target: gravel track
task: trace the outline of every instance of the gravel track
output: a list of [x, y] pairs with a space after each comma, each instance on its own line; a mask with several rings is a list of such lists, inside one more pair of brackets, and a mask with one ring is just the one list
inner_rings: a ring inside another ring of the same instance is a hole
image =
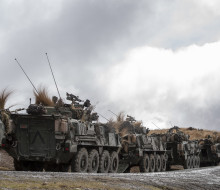
[[[58, 183], [80, 182], [81, 181], [79, 188], [75, 189], [190, 189], [194, 190], [216, 189], [220, 189], [220, 166], [213, 167], [205, 168], [184, 170], [165, 172], [156, 173], [124, 174], [93, 174], [71, 173], [64, 173], [42, 172], [27, 172], [5, 171], [0, 171], [0, 182], [10, 180], [23, 183], [29, 181], [37, 183], [46, 184], [51, 182]], [[93, 183], [93, 186], [90, 188], [86, 187], [89, 183]], [[101, 184], [103, 185], [96, 188], [94, 183]], [[69, 189], [67, 185], [65, 189]], [[86, 183], [84, 188], [83, 183]], [[43, 187], [39, 189], [44, 189]], [[0, 187], [1, 190], [1, 184]]]

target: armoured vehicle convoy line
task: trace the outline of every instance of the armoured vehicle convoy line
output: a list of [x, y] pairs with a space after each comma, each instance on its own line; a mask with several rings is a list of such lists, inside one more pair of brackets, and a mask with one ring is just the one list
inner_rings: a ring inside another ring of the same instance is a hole
[[[16, 113], [10, 114], [9, 132], [3, 140], [4, 148], [14, 159], [14, 166], [16, 170], [44, 171], [63, 171], [82, 172], [100, 173], [117, 172], [128, 169], [132, 166], [139, 166], [142, 173], [143, 172], [165, 171], [166, 162], [165, 155], [165, 148], [161, 140], [155, 137], [150, 137], [146, 135], [146, 129], [144, 128], [141, 134], [133, 134], [134, 141], [127, 141], [128, 152], [122, 146], [122, 141], [125, 142], [125, 139], [129, 139], [132, 136], [125, 136], [122, 138], [106, 125], [95, 122], [98, 117], [96, 113], [92, 113], [92, 108], [89, 99], [80, 105], [81, 100], [76, 96], [67, 93], [67, 99], [72, 101], [72, 104], [64, 104], [60, 105], [58, 101], [54, 107], [45, 107], [41, 105], [31, 104], [27, 110], [27, 114], [20, 114]], [[119, 165], [120, 161], [120, 168], [118, 171]]]
[[117, 134], [113, 128], [109, 128], [106, 124], [101, 124], [96, 122], [98, 117], [96, 113], [92, 113], [92, 107], [88, 100], [81, 104], [79, 98], [73, 95], [67, 93], [67, 99], [72, 101], [71, 105], [58, 102], [54, 107], [45, 107], [41, 105], [31, 104], [28, 108], [26, 114], [11, 113], [7, 128], [0, 119], [0, 144], [14, 159], [14, 164], [15, 170], [34, 171], [59, 171], [64, 172], [68, 171], [77, 172], [101, 173], [116, 172], [129, 172], [131, 167], [135, 166], [139, 166], [141, 172], [154, 172], [165, 171], [172, 165], [183, 165], [185, 169], [192, 168], [196, 168], [200, 166], [200, 160], [203, 165], [209, 163], [218, 164], [220, 156], [220, 144], [210, 144], [208, 140], [190, 141], [188, 136], [181, 132], [178, 127], [173, 127], [165, 134], [157, 134], [147, 135], [147, 131], [145, 127], [134, 128], [134, 120], [127, 119], [122, 123], [122, 127], [129, 126], [132, 130], [125, 135]]

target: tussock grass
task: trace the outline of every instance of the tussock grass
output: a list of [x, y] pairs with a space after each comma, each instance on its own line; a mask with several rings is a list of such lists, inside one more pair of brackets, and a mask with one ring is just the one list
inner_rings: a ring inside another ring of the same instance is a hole
[[[1, 91], [0, 92], [0, 109], [5, 109], [5, 106], [9, 98], [13, 93], [14, 91], [13, 90], [9, 90], [6, 88], [5, 88]], [[10, 107], [12, 107], [11, 105]]]
[[40, 104], [40, 103], [45, 106], [54, 106], [54, 104], [52, 100], [49, 96], [49, 94], [46, 88], [47, 87], [40, 86], [37, 90], [38, 92], [37, 94], [34, 90], [34, 95], [36, 100], [35, 101], [36, 104]]

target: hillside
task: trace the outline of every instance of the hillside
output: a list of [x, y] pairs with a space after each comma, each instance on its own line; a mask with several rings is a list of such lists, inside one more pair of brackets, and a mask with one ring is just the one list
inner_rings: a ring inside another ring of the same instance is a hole
[[[180, 128], [181, 131], [189, 135], [190, 135], [190, 140], [203, 139], [208, 137], [209, 136], [213, 138], [213, 140], [218, 141], [220, 144], [220, 132], [218, 131], [207, 130], [191, 128], [191, 127], [189, 128]], [[161, 134], [165, 133], [170, 129], [165, 129], [159, 130], [159, 129], [157, 130], [152, 130], [148, 133], [151, 134], [155, 133], [157, 134]]]

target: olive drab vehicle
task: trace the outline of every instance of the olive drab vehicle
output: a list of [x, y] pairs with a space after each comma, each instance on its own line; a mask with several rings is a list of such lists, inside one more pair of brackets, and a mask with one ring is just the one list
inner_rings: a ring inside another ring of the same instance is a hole
[[[5, 127], [1, 119], [1, 112], [0, 114], [0, 149], [2, 146], [2, 141], [5, 135]], [[4, 144], [3, 145], [4, 147]]]
[[106, 126], [93, 122], [98, 119], [97, 113], [93, 113], [89, 99], [82, 104], [80, 104], [81, 100], [76, 96], [67, 93], [67, 99], [73, 102], [70, 104], [66, 104], [54, 98], [56, 105], [53, 107], [46, 107], [42, 105], [31, 104], [27, 110], [27, 114], [11, 114], [10, 127], [12, 139], [5, 139], [6, 145], [5, 149], [14, 159], [14, 165], [16, 170], [35, 171], [60, 171], [85, 172], [90, 172], [94, 173], [99, 172], [103, 173], [112, 172], [117, 172], [119, 162], [118, 153], [121, 146], [119, 140], [119, 136], [113, 132], [107, 133]]
[[171, 165], [183, 165], [185, 169], [194, 168], [198, 168], [200, 165], [200, 159], [199, 155], [200, 151], [199, 145], [197, 140], [189, 140], [189, 135], [187, 135], [181, 131], [180, 132], [179, 127], [175, 126], [174, 127], [169, 129], [169, 130], [166, 134], [162, 135], [164, 137], [162, 137], [165, 143], [166, 141], [166, 147], [168, 158], [167, 164], [167, 168], [169, 169]]
[[131, 126], [127, 128], [132, 129], [130, 133], [122, 137], [122, 146], [123, 148], [120, 153], [120, 172], [126, 172], [126, 173], [130, 172], [130, 168], [134, 166], [139, 166], [140, 170], [140, 172], [156, 172], [165, 171], [166, 169], [166, 156], [165, 143], [163, 143], [161, 138], [158, 136], [146, 136], [149, 131], [149, 130], [142, 126], [138, 128], [133, 127], [133, 122], [135, 122], [134, 118], [130, 116], [126, 119], [126, 120], [122, 125], [122, 127], [127, 126]]
[[220, 143], [215, 143], [211, 137], [209, 137], [205, 139], [201, 139], [199, 140], [199, 144], [201, 151], [200, 156], [201, 166], [216, 165], [218, 165], [220, 162]]

